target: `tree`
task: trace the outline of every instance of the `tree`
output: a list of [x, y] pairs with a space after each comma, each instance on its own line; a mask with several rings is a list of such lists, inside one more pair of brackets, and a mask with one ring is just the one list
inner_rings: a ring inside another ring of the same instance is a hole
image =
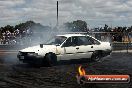
[[74, 25], [76, 31], [87, 32], [87, 23], [86, 22], [81, 20], [76, 20], [78, 21], [73, 21], [73, 25]]
[[66, 28], [67, 29], [74, 32], [87, 32], [87, 23], [86, 22], [81, 20], [76, 20], [78, 21], [68, 22], [64, 24]]
[[1, 28], [2, 33], [8, 31], [13, 32], [14, 31], [14, 27], [10, 25], [6, 25], [8, 26], [2, 27]]

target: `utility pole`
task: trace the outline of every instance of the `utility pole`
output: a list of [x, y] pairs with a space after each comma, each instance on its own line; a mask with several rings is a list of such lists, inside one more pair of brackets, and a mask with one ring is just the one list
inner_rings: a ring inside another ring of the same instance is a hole
[[56, 26], [58, 26], [58, 0], [57, 3], [57, 21]]

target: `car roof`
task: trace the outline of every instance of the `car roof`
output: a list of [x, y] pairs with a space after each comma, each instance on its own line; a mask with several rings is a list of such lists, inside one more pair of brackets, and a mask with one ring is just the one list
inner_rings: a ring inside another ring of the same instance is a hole
[[64, 34], [62, 35], [56, 35], [59, 36], [63, 36], [67, 37], [78, 36], [87, 36], [85, 35], [90, 36], [86, 34]]
[[87, 34], [64, 34], [60, 35], [56, 35], [59, 36], [63, 36], [69, 38], [67, 37], [79, 36], [87, 36], [91, 37], [96, 40], [100, 42], [101, 42], [101, 41]]

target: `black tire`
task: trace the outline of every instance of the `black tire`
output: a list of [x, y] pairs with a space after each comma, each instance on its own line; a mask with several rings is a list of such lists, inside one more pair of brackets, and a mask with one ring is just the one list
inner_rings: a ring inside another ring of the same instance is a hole
[[45, 58], [48, 66], [53, 66], [57, 64], [57, 58], [55, 54], [53, 53], [49, 53], [47, 54], [46, 54]]
[[102, 56], [100, 52], [94, 52], [92, 55], [91, 60], [95, 62], [99, 62], [101, 60]]

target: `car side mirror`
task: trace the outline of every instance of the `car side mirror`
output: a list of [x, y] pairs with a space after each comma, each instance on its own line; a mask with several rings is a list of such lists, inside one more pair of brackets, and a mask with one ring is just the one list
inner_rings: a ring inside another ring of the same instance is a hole
[[43, 48], [43, 44], [40, 44], [40, 48]]

